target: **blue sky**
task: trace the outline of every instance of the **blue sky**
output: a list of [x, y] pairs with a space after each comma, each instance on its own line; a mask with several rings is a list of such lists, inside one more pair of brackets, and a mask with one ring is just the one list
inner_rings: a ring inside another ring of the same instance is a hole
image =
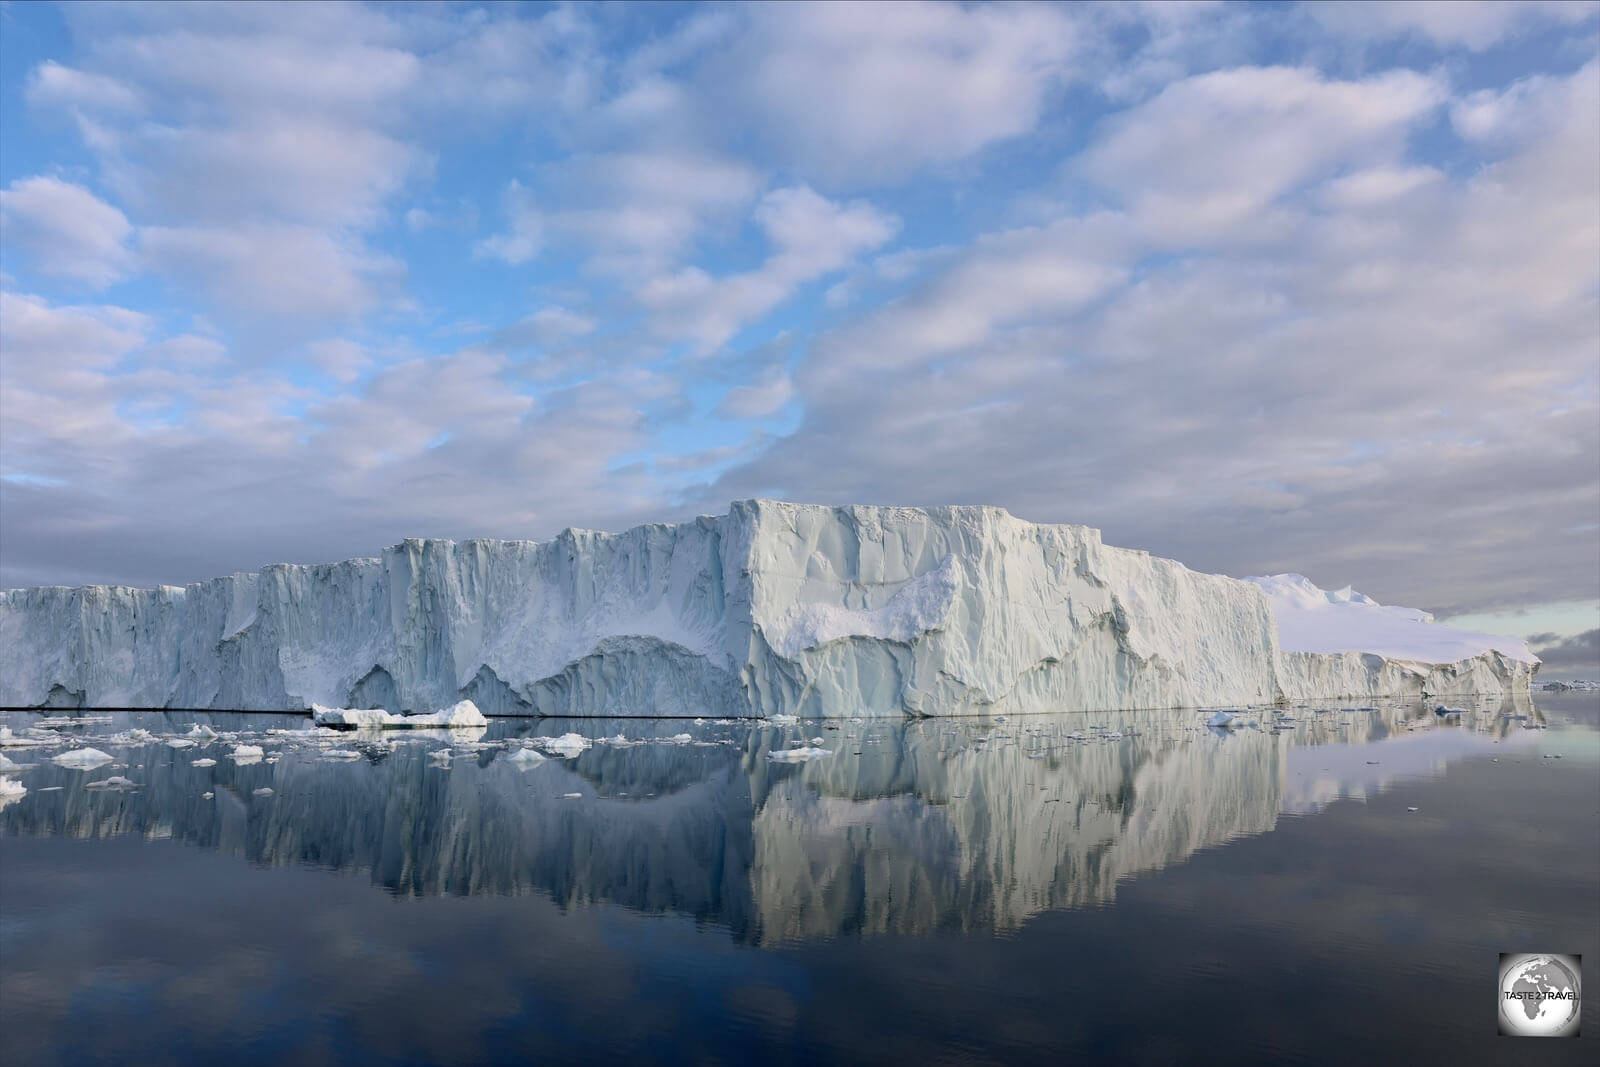
[[826, 503], [996, 503], [1027, 519], [1094, 524], [1107, 539], [1231, 574], [1295, 570], [1390, 601], [1579, 641], [1600, 621], [1600, 5], [1589, 3], [946, 5], [5, 5], [0, 16], [0, 583], [180, 582], [267, 563], [367, 555], [405, 535], [546, 537], [569, 525], [609, 528], [724, 510], [729, 499], [759, 494]]

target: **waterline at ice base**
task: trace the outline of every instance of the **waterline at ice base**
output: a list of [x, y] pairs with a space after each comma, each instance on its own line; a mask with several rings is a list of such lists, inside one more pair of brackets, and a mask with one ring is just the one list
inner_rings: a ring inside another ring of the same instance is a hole
[[1326, 593], [1298, 574], [1246, 579], [1194, 572], [1177, 562], [1103, 544], [1098, 531], [1085, 526], [1032, 524], [993, 507], [831, 507], [753, 500], [734, 503], [727, 514], [609, 533], [570, 530], [548, 541], [407, 540], [373, 557], [319, 565], [278, 565], [181, 587], [48, 587], [0, 592], [0, 706], [300, 710], [314, 705], [430, 713], [468, 698], [489, 715], [642, 716], [923, 716], [1238, 705], [1361, 697], [1525, 694], [1539, 663], [1521, 640], [1442, 627], [1421, 611], [1383, 606], [1349, 589]]

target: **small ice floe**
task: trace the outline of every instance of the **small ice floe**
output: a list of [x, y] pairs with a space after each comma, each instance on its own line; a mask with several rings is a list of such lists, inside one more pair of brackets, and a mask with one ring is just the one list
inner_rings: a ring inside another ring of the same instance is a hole
[[825, 743], [825, 738], [821, 736], [817, 736], [810, 739], [809, 743], [814, 746], [820, 746]]
[[1418, 812], [1419, 808], [1415, 806], [1407, 807], [1407, 811], [1413, 813]]
[[[790, 725], [795, 724], [799, 721], [797, 716], [786, 714], [776, 714], [769, 717], [767, 721], [773, 725]], [[852, 721], [858, 722], [862, 720], [857, 719]]]
[[112, 776], [107, 779], [86, 783], [84, 788], [90, 790], [100, 790], [124, 792], [139, 788], [138, 784], [123, 776]]
[[1228, 729], [1242, 727], [1245, 723], [1242, 715], [1228, 711], [1218, 711], [1208, 719], [1206, 725], [1219, 728]]
[[210, 758], [202, 758], [193, 761], [191, 766], [199, 768], [207, 768], [215, 766], [217, 761]]
[[19, 765], [0, 752], [0, 774], [19, 770]]
[[575, 799], [582, 798], [583, 794], [580, 792], [573, 792], [569, 793], [561, 794], [561, 799]]
[[215, 794], [213, 791], [207, 791], [202, 794], [202, 798], [209, 800], [214, 798]]
[[636, 743], [631, 741], [623, 735], [620, 731], [617, 735], [603, 739], [605, 743], [617, 747], [628, 747]]
[[108, 739], [112, 742], [119, 744], [147, 744], [157, 740], [156, 736], [150, 731], [140, 728], [134, 728], [127, 731], [114, 734]]
[[671, 743], [681, 745], [692, 743], [693, 739], [691, 735], [687, 733], [680, 733], [667, 739]]
[[324, 758], [332, 760], [353, 760], [361, 758], [361, 754], [359, 751], [350, 749], [332, 749], [323, 751]]
[[86, 716], [76, 717], [56, 716], [38, 720], [31, 724], [30, 728], [39, 729], [55, 729], [79, 727], [99, 723], [108, 723], [112, 721], [112, 716]]
[[831, 750], [814, 747], [802, 747], [793, 749], [769, 751], [768, 756], [770, 760], [786, 762], [802, 762], [825, 757], [832, 754]]
[[1073, 740], [1083, 741], [1087, 740], [1087, 736], [1079, 731], [1072, 731], [1064, 735], [1066, 739]]
[[9, 727], [0, 726], [0, 747], [34, 747], [50, 743], [49, 741], [35, 738], [31, 738], [14, 735]]
[[428, 755], [430, 762], [435, 766], [448, 769], [455, 753], [450, 749], [446, 748], [431, 751]]
[[553, 739], [536, 739], [535, 743], [542, 743], [543, 747], [549, 752], [563, 758], [574, 758], [590, 747], [592, 743], [589, 739], [575, 732], [570, 732]]
[[252, 795], [258, 797], [269, 797], [275, 794], [275, 790], [270, 787], [261, 787], [252, 791]]
[[27, 792], [27, 788], [19, 781], [9, 778], [0, 778], [0, 810], [8, 804], [20, 800]]
[[1114, 730], [1101, 735], [1108, 740], [1121, 740], [1124, 735], [1120, 730]]
[[213, 739], [219, 736], [216, 730], [207, 724], [195, 723], [185, 736], [192, 740], [201, 741]]
[[1028, 759], [1035, 760], [1045, 759], [1045, 753], [1034, 753], [1027, 756]]
[[166, 741], [167, 746], [174, 749], [182, 749], [196, 746], [196, 742], [185, 738], [173, 738]]
[[247, 765], [260, 762], [264, 754], [262, 747], [256, 745], [236, 744], [231, 754], [231, 758], [239, 765]]
[[56, 755], [52, 760], [60, 766], [83, 770], [92, 770], [113, 761], [113, 757], [103, 751], [93, 748], [78, 748]]
[[547, 757], [531, 748], [520, 748], [505, 757], [507, 761], [524, 769], [547, 762]]

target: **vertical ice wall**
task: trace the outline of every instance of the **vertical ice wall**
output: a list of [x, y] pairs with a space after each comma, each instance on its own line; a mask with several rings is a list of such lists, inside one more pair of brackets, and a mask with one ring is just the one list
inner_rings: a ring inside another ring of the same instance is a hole
[[956, 714], [975, 711], [1198, 706], [1329, 696], [1501, 690], [1526, 685], [1529, 667], [1493, 653], [1448, 665], [1396, 663], [1377, 656], [1280, 653], [1271, 605], [1258, 586], [1102, 543], [1091, 527], [1027, 524], [996, 508], [835, 508], [746, 500], [724, 515], [609, 534], [571, 530], [547, 542], [407, 540], [376, 558], [313, 566], [281, 565], [179, 588], [56, 587], [0, 593], [0, 705], [174, 707], [297, 710], [315, 703], [426, 712], [468, 696], [490, 714], [646, 715], [747, 714]]

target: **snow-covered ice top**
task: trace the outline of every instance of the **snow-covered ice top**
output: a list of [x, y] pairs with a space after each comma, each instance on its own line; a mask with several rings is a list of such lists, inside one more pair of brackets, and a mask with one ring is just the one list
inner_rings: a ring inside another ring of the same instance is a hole
[[1431, 614], [1417, 609], [1384, 605], [1348, 587], [1331, 591], [1321, 589], [1303, 575], [1292, 573], [1246, 578], [1267, 592], [1276, 620], [1281, 651], [1328, 654], [1347, 652], [1374, 653], [1388, 659], [1432, 664], [1460, 662], [1494, 650], [1520, 663], [1539, 663], [1525, 641], [1513, 637], [1472, 632], [1435, 623]]

